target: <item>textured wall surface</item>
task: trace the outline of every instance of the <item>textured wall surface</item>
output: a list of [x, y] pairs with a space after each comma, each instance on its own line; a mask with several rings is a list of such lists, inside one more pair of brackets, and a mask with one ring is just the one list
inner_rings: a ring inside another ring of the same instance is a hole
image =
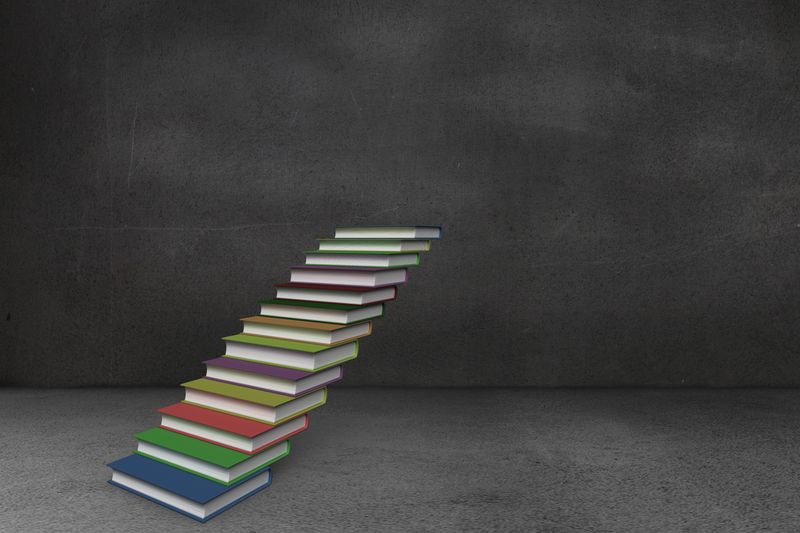
[[223, 353], [219, 337], [238, 331], [238, 317], [253, 313], [318, 237], [329, 236], [336, 224], [442, 224], [447, 231], [347, 369], [348, 384], [451, 385], [800, 385], [800, 134], [798, 10], [791, 2], [627, 3], [563, 2], [477, 3], [333, 2], [111, 2], [20, 2], [4, 11], [2, 27], [0, 235], [0, 383], [29, 385], [174, 384], [201, 373], [200, 361]]

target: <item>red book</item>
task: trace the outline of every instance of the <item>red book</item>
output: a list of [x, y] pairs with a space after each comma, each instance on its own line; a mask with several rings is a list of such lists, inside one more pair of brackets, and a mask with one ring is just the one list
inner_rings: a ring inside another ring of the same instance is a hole
[[308, 428], [308, 415], [302, 415], [278, 425], [272, 425], [181, 402], [157, 410], [162, 414], [161, 428], [249, 454], [254, 454], [303, 431]]

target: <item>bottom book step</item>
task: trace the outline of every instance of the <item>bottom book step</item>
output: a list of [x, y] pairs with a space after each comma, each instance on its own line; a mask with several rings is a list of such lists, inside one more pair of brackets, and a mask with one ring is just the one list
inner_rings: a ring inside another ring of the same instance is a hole
[[272, 480], [270, 467], [266, 467], [253, 473], [231, 485], [225, 485], [148, 458], [135, 454], [113, 462], [108, 465], [112, 470], [112, 477], [110, 483], [192, 518], [204, 522], [223, 512], [253, 494], [269, 486]]

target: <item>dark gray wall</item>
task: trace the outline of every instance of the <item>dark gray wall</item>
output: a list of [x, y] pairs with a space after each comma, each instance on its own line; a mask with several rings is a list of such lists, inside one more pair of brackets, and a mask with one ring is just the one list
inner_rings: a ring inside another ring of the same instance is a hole
[[202, 373], [201, 360], [222, 354], [221, 336], [237, 331], [237, 317], [251, 314], [315, 240], [343, 224], [443, 224], [446, 232], [348, 368], [348, 384], [478, 385], [800, 385], [800, 135], [798, 93], [798, 10], [789, 2], [628, 2], [418, 3], [328, 2], [54, 2], [19, 2], [3, 16], [0, 314], [0, 383], [25, 385], [174, 384]]

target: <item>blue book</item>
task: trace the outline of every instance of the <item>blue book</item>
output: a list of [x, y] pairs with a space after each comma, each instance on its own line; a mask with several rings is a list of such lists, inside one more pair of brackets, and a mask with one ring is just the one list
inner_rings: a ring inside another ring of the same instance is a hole
[[268, 466], [260, 469], [230, 485], [224, 485], [142, 456], [134, 454], [108, 464], [113, 471], [110, 483], [199, 521], [204, 522], [223, 512], [249, 496], [269, 486], [271, 482], [271, 472]]

